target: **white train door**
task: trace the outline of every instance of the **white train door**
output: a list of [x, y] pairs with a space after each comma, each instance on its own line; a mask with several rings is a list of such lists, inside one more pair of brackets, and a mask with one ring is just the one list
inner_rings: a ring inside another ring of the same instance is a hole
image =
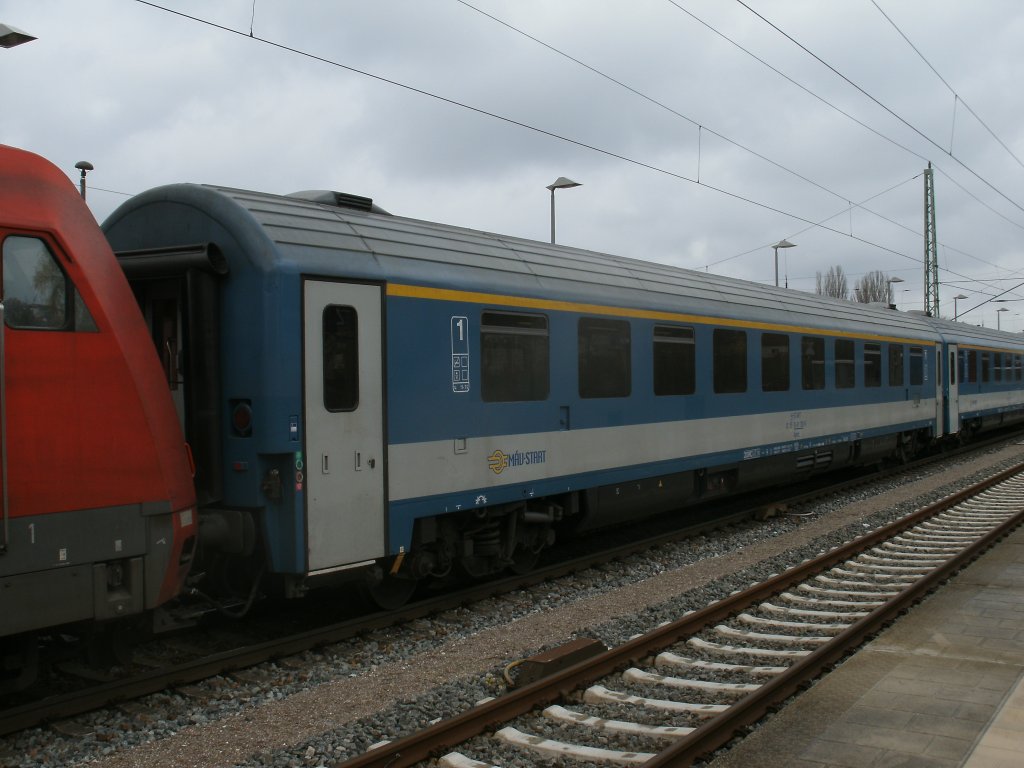
[[946, 434], [957, 434], [960, 430], [958, 383], [959, 371], [957, 366], [958, 360], [958, 345], [949, 343], [946, 348], [945, 372], [944, 379], [946, 386], [946, 415], [945, 428]]
[[310, 280], [304, 280], [304, 335], [306, 490], [308, 571], [316, 572], [378, 558], [385, 554], [385, 464], [383, 434], [382, 294], [380, 286]]

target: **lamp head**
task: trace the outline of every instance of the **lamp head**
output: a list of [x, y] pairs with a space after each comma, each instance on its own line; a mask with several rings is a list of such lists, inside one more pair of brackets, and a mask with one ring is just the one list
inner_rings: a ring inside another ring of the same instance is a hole
[[0, 47], [6, 48], [10, 48], [38, 39], [21, 30], [6, 24], [0, 24]]
[[577, 187], [583, 184], [571, 180], [565, 177], [558, 177], [556, 181], [546, 187], [547, 189], [551, 190]]

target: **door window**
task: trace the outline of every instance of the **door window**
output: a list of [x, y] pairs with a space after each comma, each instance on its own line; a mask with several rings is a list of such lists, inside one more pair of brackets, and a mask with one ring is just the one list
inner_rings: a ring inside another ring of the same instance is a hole
[[358, 318], [354, 306], [328, 305], [323, 309], [323, 346], [324, 408], [330, 412], [352, 411], [357, 408], [359, 400], [358, 349]]

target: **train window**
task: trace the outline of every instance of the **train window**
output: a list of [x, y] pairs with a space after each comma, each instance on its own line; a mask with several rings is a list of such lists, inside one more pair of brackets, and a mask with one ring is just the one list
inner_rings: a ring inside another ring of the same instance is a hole
[[922, 347], [910, 346], [909, 368], [910, 386], [916, 386], [922, 385], [924, 380], [924, 356]]
[[957, 360], [954, 352], [950, 351], [949, 358], [949, 383], [951, 386], [957, 384]]
[[889, 344], [888, 351], [888, 360], [889, 386], [904, 386], [904, 349], [902, 345], [896, 344]]
[[855, 346], [853, 340], [837, 339], [835, 343], [835, 376], [837, 388], [853, 388], [855, 384]]
[[976, 383], [978, 379], [978, 352], [975, 350], [968, 350], [965, 358], [966, 360], [966, 375], [961, 379], [970, 383]]
[[766, 392], [777, 391], [788, 391], [790, 386], [789, 349], [789, 337], [783, 334], [763, 333], [761, 340], [762, 390]]
[[328, 305], [323, 309], [323, 384], [325, 409], [332, 412], [351, 411], [357, 408], [359, 400], [358, 353], [358, 317], [354, 306]]
[[746, 333], [742, 331], [723, 329], [714, 329], [713, 334], [713, 376], [715, 393], [740, 393], [747, 391], [747, 346]]
[[1015, 381], [1022, 381], [1022, 373], [1024, 373], [1024, 367], [1022, 367], [1022, 356], [1018, 354], [1014, 356], [1014, 361]]
[[[39, 238], [24, 236], [9, 236], [3, 242], [3, 296], [6, 326], [16, 329], [97, 331], [96, 325], [77, 290], [70, 283], [47, 244]], [[67, 304], [70, 295], [71, 307]]]
[[694, 332], [692, 328], [673, 326], [655, 326], [653, 330], [653, 362], [654, 392], [656, 396], [673, 395], [686, 395], [695, 393], [695, 370], [696, 366]]
[[981, 383], [989, 383], [991, 378], [991, 355], [987, 352], [983, 352], [981, 355]]
[[547, 399], [549, 391], [549, 347], [548, 318], [542, 315], [496, 312], [483, 312], [481, 323], [481, 389], [483, 401], [490, 402], [537, 401]]
[[824, 339], [819, 337], [805, 337], [801, 338], [801, 352], [802, 386], [803, 390], [812, 390], [825, 389], [825, 346]]
[[876, 343], [865, 343], [863, 352], [864, 362], [864, 385], [867, 387], [877, 387], [881, 386], [881, 345]]
[[993, 380], [996, 382], [1001, 382], [1003, 378], [1003, 357], [1002, 353], [993, 353]]
[[598, 318], [580, 318], [578, 325], [578, 357], [579, 395], [583, 398], [626, 397], [631, 393], [630, 326], [629, 321]]

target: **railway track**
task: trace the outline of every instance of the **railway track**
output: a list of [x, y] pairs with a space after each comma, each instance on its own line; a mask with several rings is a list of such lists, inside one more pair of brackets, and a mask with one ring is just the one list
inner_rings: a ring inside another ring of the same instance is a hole
[[[290, 657], [308, 650], [331, 645], [359, 635], [446, 611], [463, 604], [510, 592], [581, 570], [609, 560], [626, 557], [666, 542], [688, 537], [750, 517], [758, 505], [749, 500], [717, 509], [713, 522], [706, 522], [684, 529], [661, 531], [607, 548], [562, 560], [529, 573], [475, 585], [469, 589], [420, 601], [397, 611], [358, 617], [255, 643], [242, 642], [235, 648], [148, 668], [114, 679], [82, 685], [80, 689], [0, 708], [0, 735], [11, 734], [43, 723], [59, 721], [113, 704], [128, 701], [161, 691], [180, 688], [219, 675], [229, 674], [266, 662]], [[802, 503], [879, 479], [891, 471], [850, 479], [763, 502], [760, 514], [767, 514], [776, 509], [791, 509]], [[911, 470], [937, 460], [933, 457], [904, 467]], [[973, 444], [973, 450], [984, 448], [987, 442]]]
[[423, 731], [377, 747], [343, 764], [344, 768], [400, 768], [422, 763], [450, 768], [484, 768], [536, 760], [569, 757], [593, 763], [656, 766], [686, 766], [721, 747], [831, 667], [1024, 520], [1024, 467], [1023, 463], [845, 545], [627, 643], [570, 666]]

